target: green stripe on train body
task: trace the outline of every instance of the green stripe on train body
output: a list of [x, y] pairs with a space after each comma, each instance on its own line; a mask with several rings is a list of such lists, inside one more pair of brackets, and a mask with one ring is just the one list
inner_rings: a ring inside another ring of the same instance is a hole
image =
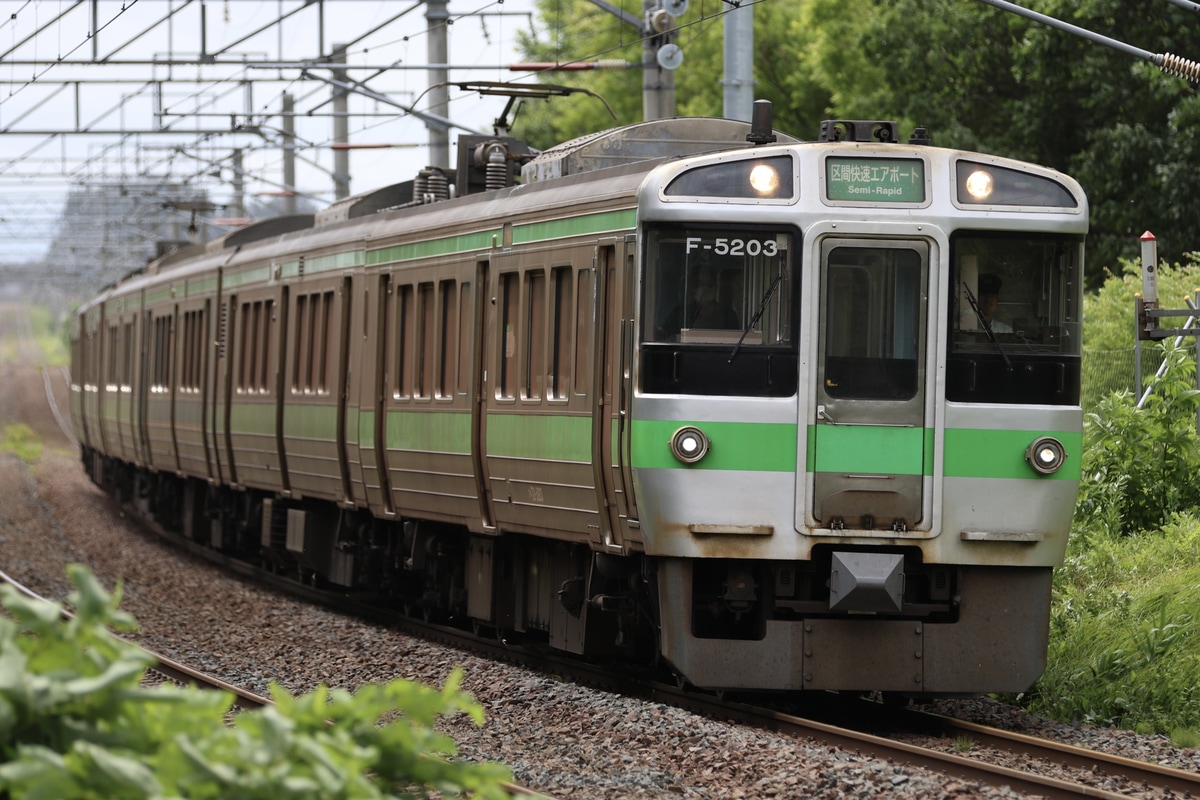
[[[1033, 478], [1077, 481], [1081, 478], [1082, 454], [1082, 433], [1077, 431], [1004, 430], [986, 429], [946, 429], [944, 475], [949, 477], [998, 478]], [[1052, 436], [1062, 443], [1068, 456], [1061, 470], [1049, 476], [1038, 476], [1025, 460], [1025, 451], [1032, 442], [1042, 436]]]
[[486, 449], [489, 456], [583, 463], [590, 463], [592, 454], [592, 419], [590, 415], [555, 415], [519, 413], [493, 413], [488, 413]]
[[[797, 426], [793, 424], [726, 422], [693, 422], [662, 420], [634, 420], [632, 424], [632, 465], [637, 468], [678, 468], [747, 471], [795, 472], [797, 460]], [[669, 443], [674, 433], [683, 425], [695, 425], [711, 440], [711, 452], [695, 465], [684, 465], [671, 454]]]
[[579, 216], [514, 226], [513, 231], [513, 244], [519, 244], [582, 235], [633, 229], [636, 224], [636, 209], [628, 209]]
[[864, 425], [829, 425], [808, 427], [808, 471], [813, 472], [832, 472], [903, 475], [932, 474], [933, 431], [926, 428]]
[[[632, 462], [634, 467], [750, 471], [795, 471], [797, 463], [797, 425], [770, 423], [700, 422], [681, 420], [633, 420]], [[945, 436], [944, 477], [1079, 480], [1083, 435], [1072, 431], [947, 429]], [[929, 428], [891, 428], [867, 426], [831, 426], [822, 432], [822, 445], [819, 453], [816, 446], [816, 426], [808, 426], [806, 469], [810, 472], [857, 472], [881, 474], [932, 474], [932, 459], [922, 455], [934, 453], [934, 430]], [[1029, 444], [1041, 435], [1052, 435], [1062, 442], [1068, 454], [1065, 468], [1051, 476], [1038, 476], [1025, 461], [1024, 454]], [[713, 445], [709, 455], [695, 465], [686, 465], [671, 456], [669, 442], [674, 432], [685, 425], [694, 425], [708, 436]]]
[[415, 259], [471, 251], [490, 249], [503, 233], [500, 229], [495, 229], [398, 245], [367, 251], [365, 263], [370, 266]]

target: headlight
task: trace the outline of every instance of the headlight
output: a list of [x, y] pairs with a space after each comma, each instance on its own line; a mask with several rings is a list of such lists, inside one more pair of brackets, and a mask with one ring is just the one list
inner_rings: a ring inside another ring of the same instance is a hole
[[991, 174], [983, 170], [975, 170], [968, 175], [965, 181], [965, 187], [967, 192], [973, 200], [980, 202], [984, 201], [992, 194], [993, 188], [993, 179]]
[[670, 442], [670, 447], [673, 455], [682, 462], [688, 464], [695, 463], [704, 457], [710, 449], [710, 441], [701, 430], [693, 426], [686, 426], [677, 430], [673, 435]]
[[1066, 457], [1065, 447], [1055, 438], [1046, 436], [1037, 438], [1030, 444], [1025, 453], [1025, 459], [1037, 473], [1048, 475], [1058, 471], [1064, 464]]
[[759, 164], [752, 169], [749, 175], [749, 181], [751, 186], [759, 195], [774, 196], [779, 187], [780, 182], [778, 172], [772, 167], [766, 164]]

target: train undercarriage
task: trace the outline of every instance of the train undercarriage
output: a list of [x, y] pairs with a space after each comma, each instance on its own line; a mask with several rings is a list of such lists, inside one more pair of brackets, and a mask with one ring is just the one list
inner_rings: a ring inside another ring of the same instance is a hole
[[1026, 632], [1044, 629], [1049, 614], [1050, 570], [921, 564], [919, 549], [900, 547], [819, 547], [811, 560], [793, 562], [626, 557], [593, 552], [587, 545], [517, 534], [483, 536], [451, 523], [415, 519], [381, 520], [364, 510], [339, 508], [333, 503], [282, 498], [260, 490], [234, 490], [85, 453], [84, 463], [95, 483], [163, 528], [197, 544], [307, 584], [354, 591], [419, 618], [474, 629], [477, 634], [546, 645], [560, 651], [638, 666], [665, 665], [680, 678], [703, 688], [759, 690], [876, 690], [916, 697], [1025, 689], [1044, 669], [1045, 645]]

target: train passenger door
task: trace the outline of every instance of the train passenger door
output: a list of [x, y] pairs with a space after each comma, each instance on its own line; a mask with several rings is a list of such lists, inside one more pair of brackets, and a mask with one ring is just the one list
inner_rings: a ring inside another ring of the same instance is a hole
[[477, 289], [472, 310], [474, 322], [468, 329], [474, 331], [474, 341], [469, 345], [464, 341], [460, 346], [464, 354], [470, 354], [471, 428], [471, 452], [476, 455], [473, 460], [474, 480], [480, 504], [481, 525], [484, 532], [496, 533], [494, 501], [488, 462], [484, 456], [486, 439], [488, 377], [487, 366], [487, 333], [492, 323], [488, 316], [489, 303], [487, 298], [496, 290], [491, 286], [490, 261], [482, 260], [476, 264], [475, 283]]
[[817, 528], [839, 531], [880, 531], [892, 536], [929, 528], [925, 510], [926, 476], [932, 469], [932, 437], [926, 437], [927, 367], [926, 363], [930, 249], [928, 241], [827, 238], [820, 242], [819, 330], [815, 388], [815, 411], [808, 457], [812, 474], [811, 517]]
[[606, 545], [614, 548], [623, 547], [629, 521], [637, 519], [630, 465], [629, 403], [632, 393], [633, 288], [636, 278], [632, 257], [637, 244], [607, 240], [596, 249], [595, 270], [600, 286], [596, 308], [597, 352], [604, 355], [598, 361], [603, 373], [602, 391], [596, 393], [593, 427], [595, 446], [593, 462], [596, 466], [600, 505], [608, 523], [602, 531]]

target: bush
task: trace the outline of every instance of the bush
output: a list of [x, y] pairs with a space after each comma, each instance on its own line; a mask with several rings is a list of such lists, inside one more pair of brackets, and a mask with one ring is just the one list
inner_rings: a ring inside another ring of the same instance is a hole
[[276, 706], [238, 715], [226, 725], [233, 698], [227, 693], [163, 686], [143, 689], [140, 682], [150, 660], [138, 647], [120, 640], [107, 629], [132, 630], [135, 621], [119, 610], [120, 588], [110, 597], [87, 569], [75, 565], [68, 570], [75, 589], [68, 599], [77, 612], [70, 622], [61, 621], [59, 604], [24, 599], [9, 586], [0, 586], [0, 602], [13, 618], [0, 618], [0, 796], [62, 800], [73, 798], [381, 798], [427, 796], [430, 787], [443, 794], [470, 793], [493, 798], [508, 797], [500, 784], [511, 776], [501, 765], [459, 763], [428, 756], [454, 755], [454, 742], [432, 729], [438, 716], [463, 712], [481, 725], [482, 709], [459, 688], [461, 674], [455, 670], [441, 691], [403, 680], [363, 687], [355, 694], [324, 688], [294, 699], [276, 685], [270, 689]]
[[1194, 386], [1195, 367], [1189, 350], [1166, 341], [1154, 349], [1169, 365], [1162, 378], [1154, 382], [1144, 407], [1138, 410], [1135, 399], [1130, 392], [1116, 392], [1101, 400], [1096, 411], [1085, 414], [1082, 481], [1075, 519], [1077, 527], [1127, 534], [1144, 530], [1156, 530], [1176, 513], [1200, 509], [1200, 483], [1193, 478], [1200, 473], [1200, 443], [1196, 435], [1198, 394]]
[[1200, 580], [1200, 517], [1184, 513], [1169, 521], [1162, 530], [1121, 536], [1093, 528], [1076, 538], [1064, 566], [1055, 574], [1055, 596], [1047, 671], [1025, 702], [1032, 710], [1058, 718], [1171, 734], [1174, 741], [1184, 744], [1200, 729], [1200, 642], [1195, 623], [1200, 618], [1194, 588]]

